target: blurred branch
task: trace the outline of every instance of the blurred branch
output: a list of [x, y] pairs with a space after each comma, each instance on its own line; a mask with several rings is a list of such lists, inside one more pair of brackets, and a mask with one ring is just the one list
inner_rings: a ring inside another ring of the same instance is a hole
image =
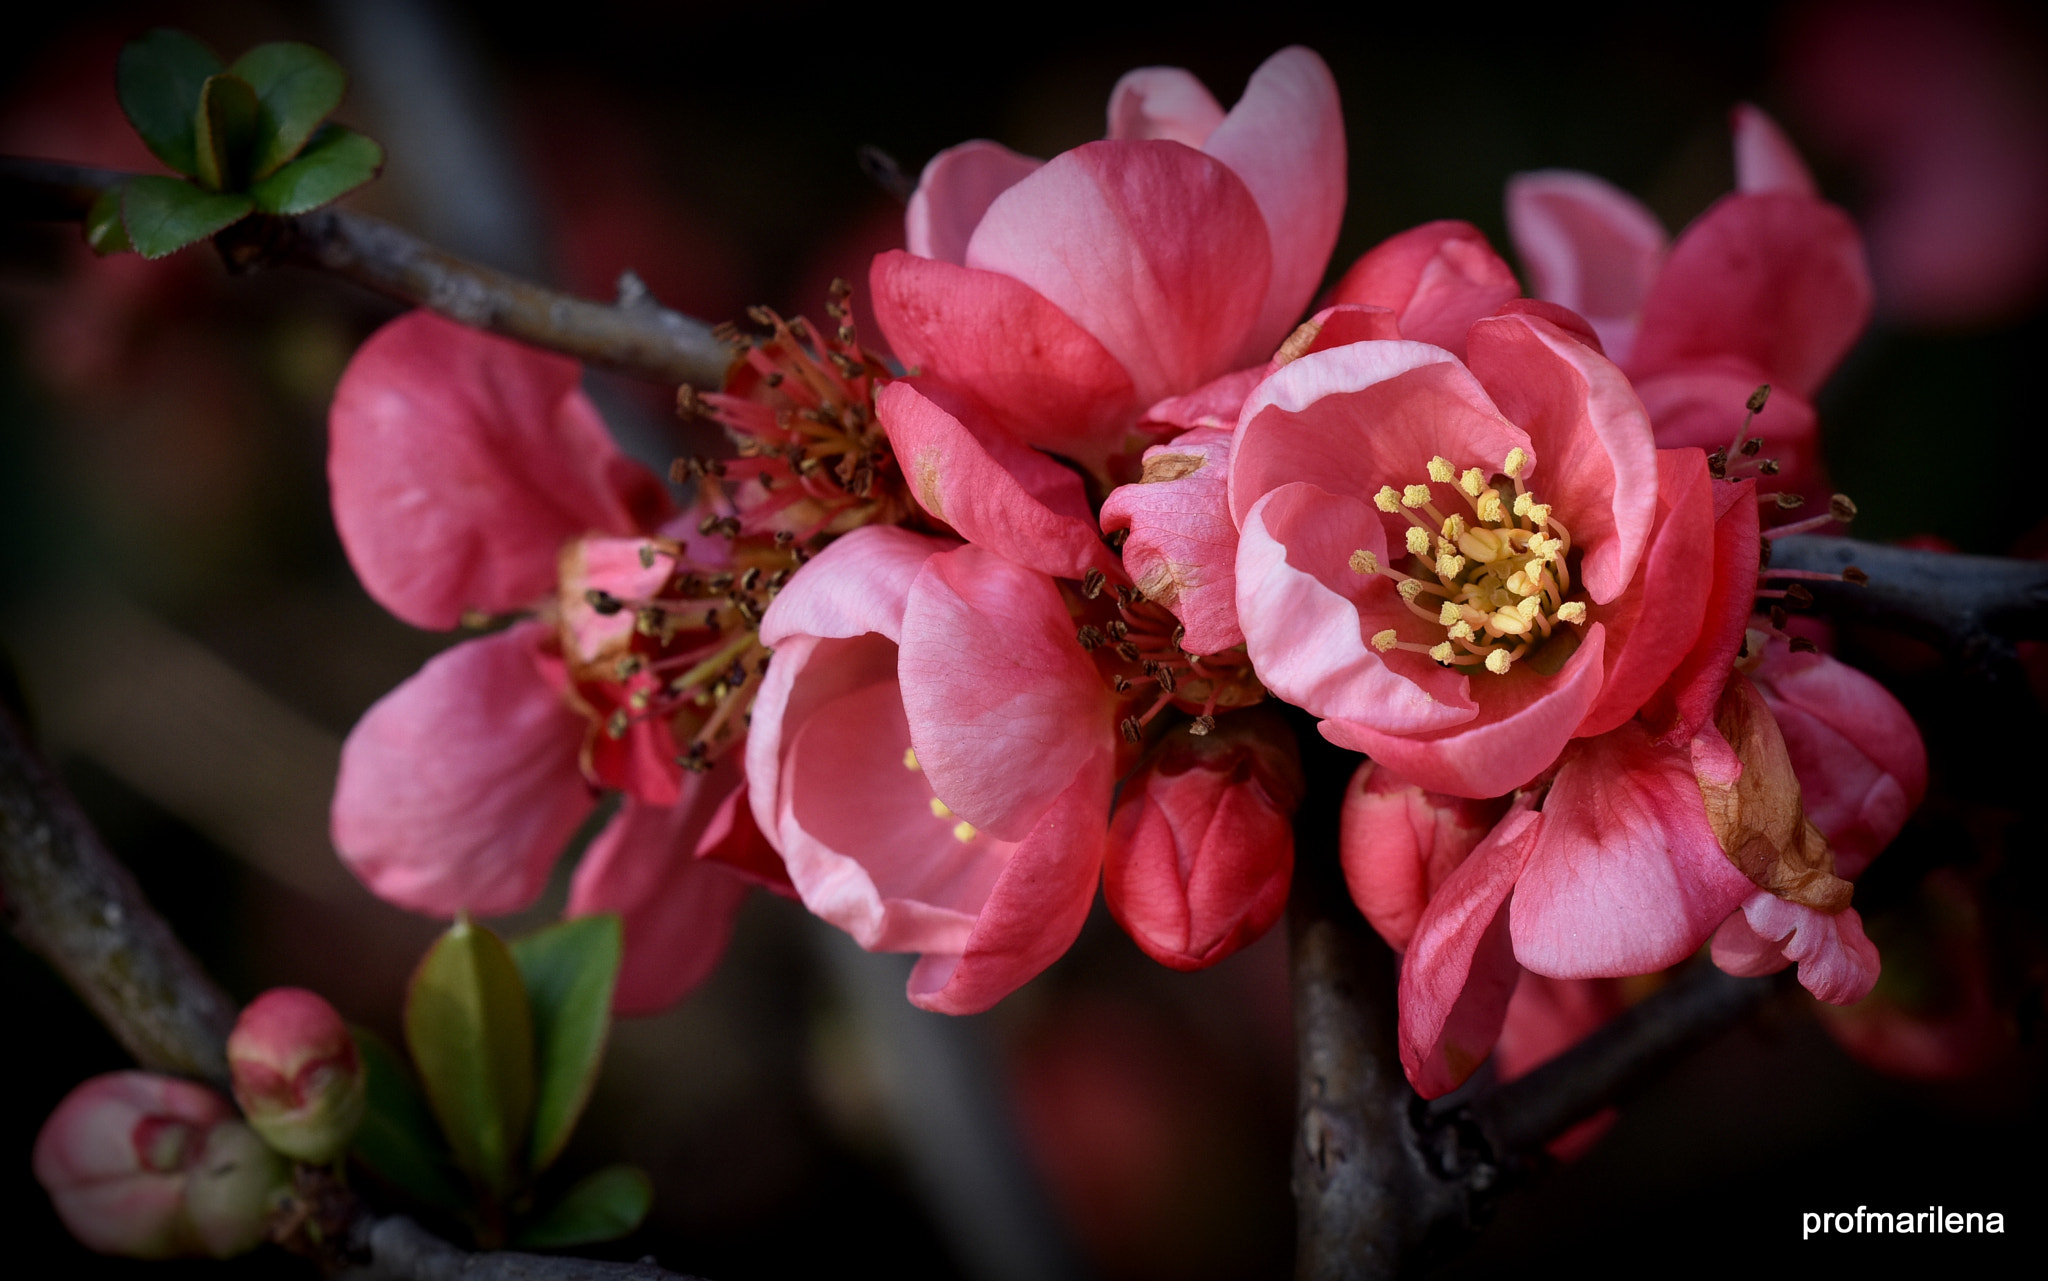
[[105, 848], [55, 774], [30, 745], [20, 724], [0, 709], [0, 894], [9, 926], [22, 943], [54, 966], [137, 1061], [148, 1068], [226, 1084], [225, 1042], [237, 1010], [144, 899], [132, 877]]
[[[234, 270], [289, 263], [337, 275], [402, 302], [429, 308], [460, 323], [571, 356], [587, 364], [670, 385], [721, 386], [733, 353], [705, 323], [659, 305], [631, 275], [622, 280], [620, 301], [609, 306], [554, 291], [504, 272], [455, 257], [386, 222], [330, 207], [291, 219], [252, 215], [214, 237], [220, 253]], [[98, 194], [131, 175], [120, 172], [4, 156], [0, 161], [0, 217], [16, 220], [81, 220]]]
[[446, 1243], [405, 1217], [360, 1218], [349, 1236], [352, 1251], [368, 1259], [367, 1265], [344, 1275], [368, 1281], [636, 1281], [696, 1281], [647, 1261], [625, 1263], [504, 1251], [470, 1253]]

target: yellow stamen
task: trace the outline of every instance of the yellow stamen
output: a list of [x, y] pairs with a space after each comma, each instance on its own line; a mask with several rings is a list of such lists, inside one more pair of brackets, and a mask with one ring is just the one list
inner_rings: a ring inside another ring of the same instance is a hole
[[1587, 613], [1585, 603], [1578, 601], [1570, 601], [1560, 606], [1556, 613], [1557, 618], [1561, 621], [1573, 624], [1579, 624], [1585, 621]]
[[944, 818], [950, 817], [954, 814], [950, 809], [940, 798], [933, 796], [929, 802], [930, 809], [935, 818]]
[[1510, 669], [1512, 660], [1506, 650], [1496, 649], [1487, 655], [1485, 662], [1486, 669], [1497, 675], [1505, 675]]
[[1497, 490], [1488, 489], [1478, 498], [1476, 508], [1478, 516], [1484, 521], [1499, 523], [1505, 519], [1500, 496]]
[[1379, 510], [1391, 514], [1400, 511], [1400, 495], [1389, 485], [1383, 485], [1374, 498], [1374, 503]]
[[1518, 479], [1528, 463], [1528, 456], [1524, 450], [1519, 447], [1513, 447], [1507, 455], [1502, 468], [1503, 473], [1512, 479]]
[[1382, 653], [1390, 651], [1398, 645], [1398, 633], [1393, 629], [1387, 629], [1375, 634], [1372, 638], [1371, 643], [1376, 650]]
[[1349, 566], [1354, 572], [1362, 574], [1377, 574], [1379, 568], [1376, 555], [1368, 550], [1361, 549], [1353, 552], [1349, 560]]
[[1406, 532], [1406, 548], [1412, 555], [1425, 556], [1429, 555], [1430, 543], [1428, 533], [1419, 526], [1410, 526]]
[[1465, 534], [1469, 527], [1462, 516], [1455, 513], [1445, 519], [1443, 523], [1441, 532], [1444, 537], [1455, 542]]
[[1473, 627], [1468, 623], [1462, 620], [1450, 625], [1447, 634], [1452, 641], [1468, 641], [1473, 639], [1476, 634]]
[[1428, 651], [1430, 657], [1441, 664], [1450, 665], [1455, 653], [1453, 646], [1448, 642], [1443, 642], [1433, 647]]
[[1544, 526], [1548, 524], [1552, 510], [1550, 504], [1540, 503], [1532, 503], [1526, 514], [1535, 525]]
[[914, 749], [906, 748], [903, 755], [903, 765], [907, 770], [916, 771], [921, 771], [921, 766], [915, 754]]
[[1460, 622], [1462, 615], [1461, 607], [1454, 602], [1446, 601], [1440, 608], [1438, 621], [1442, 625], [1449, 627]]
[[1529, 494], [1525, 492], [1517, 495], [1513, 505], [1513, 512], [1518, 517], [1528, 516], [1529, 510], [1536, 500]]
[[1477, 498], [1485, 487], [1486, 477], [1479, 468], [1473, 467], [1464, 472], [1459, 482], [1461, 488], [1468, 496]]
[[1413, 509], [1423, 507], [1432, 501], [1432, 492], [1427, 484], [1414, 484], [1405, 487], [1400, 496], [1400, 501], [1403, 506]]
[[1462, 572], [1466, 564], [1465, 557], [1447, 552], [1437, 556], [1435, 568], [1439, 577], [1448, 582]]
[[1432, 481], [1440, 483], [1451, 483], [1454, 477], [1454, 472], [1449, 462], [1440, 456], [1431, 457], [1426, 469]]
[[963, 820], [954, 826], [952, 834], [957, 841], [964, 843], [972, 841], [977, 835], [977, 829]]

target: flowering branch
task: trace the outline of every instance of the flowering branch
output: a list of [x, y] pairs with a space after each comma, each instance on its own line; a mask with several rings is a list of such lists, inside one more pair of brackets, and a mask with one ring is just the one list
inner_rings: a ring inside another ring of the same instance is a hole
[[[607, 305], [560, 293], [498, 270], [457, 258], [384, 221], [329, 207], [298, 217], [251, 216], [216, 236], [215, 244], [233, 271], [288, 263], [337, 275], [402, 302], [433, 310], [465, 325], [566, 354], [591, 365], [670, 385], [720, 388], [733, 353], [705, 323], [660, 305], [631, 272], [622, 277], [618, 302]], [[22, 220], [80, 220], [100, 193], [132, 176], [119, 171], [6, 157], [0, 159], [0, 216]]]

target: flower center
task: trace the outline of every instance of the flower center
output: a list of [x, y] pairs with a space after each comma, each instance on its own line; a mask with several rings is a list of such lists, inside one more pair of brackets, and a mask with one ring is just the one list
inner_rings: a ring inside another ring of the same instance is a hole
[[[1459, 472], [1441, 455], [1429, 460], [1427, 482], [1382, 488], [1373, 500], [1380, 511], [1406, 517], [1405, 548], [1410, 573], [1380, 561], [1374, 553], [1360, 548], [1348, 562], [1355, 572], [1390, 577], [1408, 610], [1427, 625], [1426, 640], [1404, 640], [1397, 629], [1388, 628], [1372, 636], [1373, 647], [1383, 654], [1397, 649], [1421, 653], [1448, 667], [1480, 668], [1502, 676], [1548, 640], [1560, 624], [1584, 625], [1588, 613], [1584, 600], [1572, 599], [1571, 533], [1521, 481], [1529, 457], [1515, 447], [1493, 477], [1477, 466]], [[1449, 488], [1448, 514], [1438, 506], [1437, 485]]]
[[1142, 741], [1147, 727], [1170, 705], [1196, 715], [1191, 733], [1204, 736], [1213, 728], [1215, 713], [1258, 703], [1266, 695], [1242, 646], [1209, 655], [1195, 655], [1181, 648], [1185, 630], [1167, 608], [1147, 599], [1141, 590], [1125, 584], [1108, 585], [1100, 570], [1092, 570], [1080, 584], [1061, 581], [1069, 610], [1077, 622], [1076, 641], [1090, 654], [1106, 684], [1128, 704], [1119, 729], [1128, 744]]

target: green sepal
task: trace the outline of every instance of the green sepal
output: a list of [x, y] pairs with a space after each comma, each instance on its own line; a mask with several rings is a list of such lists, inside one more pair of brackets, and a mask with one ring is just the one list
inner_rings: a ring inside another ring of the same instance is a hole
[[122, 187], [117, 185], [103, 190], [88, 211], [83, 228], [86, 243], [98, 255], [103, 257], [133, 250], [122, 222]]
[[621, 1164], [605, 1167], [573, 1185], [559, 1200], [520, 1229], [511, 1242], [519, 1248], [561, 1248], [617, 1239], [634, 1231], [644, 1219], [652, 1201], [652, 1187], [647, 1175], [635, 1166]]
[[208, 237], [234, 223], [254, 210], [254, 202], [244, 193], [209, 193], [183, 180], [157, 175], [144, 175], [128, 178], [121, 199], [122, 222], [131, 245], [145, 258], [158, 259]]
[[252, 86], [260, 104], [256, 143], [248, 176], [255, 181], [266, 178], [297, 156], [323, 120], [339, 106], [346, 89], [347, 75], [335, 60], [317, 48], [299, 42], [275, 42], [250, 49], [229, 69]]
[[375, 1174], [420, 1203], [460, 1217], [470, 1209], [462, 1180], [427, 1102], [399, 1054], [378, 1037], [362, 1028], [351, 1029], [365, 1071], [367, 1102], [365, 1115], [352, 1140], [351, 1153]]
[[525, 1142], [535, 1097], [534, 1036], [528, 999], [512, 954], [494, 933], [462, 917], [431, 948], [412, 978], [405, 1011], [406, 1039], [429, 1102], [459, 1165], [496, 1197], [503, 1200], [521, 1184]]
[[195, 118], [196, 181], [212, 191], [237, 190], [247, 183], [247, 159], [255, 145], [259, 105], [254, 88], [237, 76], [225, 73], [210, 77], [203, 83]]
[[118, 58], [117, 93], [124, 112], [151, 152], [172, 169], [188, 175], [197, 175], [195, 118], [204, 82], [224, 68], [210, 49], [190, 35], [168, 28], [157, 28], [126, 44]]
[[569, 1138], [598, 1076], [610, 1022], [611, 1003], [622, 953], [622, 927], [618, 916], [603, 913], [562, 922], [515, 940], [510, 947], [524, 980], [534, 1019], [538, 1072], [538, 1087], [528, 1167], [536, 1174], [554, 1161]]
[[303, 214], [328, 203], [375, 177], [383, 163], [384, 151], [374, 140], [339, 125], [321, 127], [301, 155], [249, 189], [258, 210], [281, 215]]

